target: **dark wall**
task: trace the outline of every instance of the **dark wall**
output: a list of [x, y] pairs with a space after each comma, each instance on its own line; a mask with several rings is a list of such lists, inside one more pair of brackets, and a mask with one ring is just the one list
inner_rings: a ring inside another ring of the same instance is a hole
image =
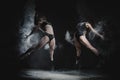
[[[106, 63], [105, 70], [106, 68], [109, 72], [113, 72], [118, 71], [119, 67], [118, 68], [119, 60], [119, 33], [120, 35], [119, 28], [119, 4], [118, 6], [117, 2], [111, 1], [107, 2], [103, 1], [91, 1], [83, 0], [79, 1], [75, 0], [65, 1], [58, 0], [60, 1], [41, 0], [36, 0], [37, 2], [36, 6], [37, 4], [36, 10], [39, 12], [43, 12], [47, 15], [49, 19], [52, 23], [54, 26], [54, 30], [55, 28], [57, 42], [64, 44], [65, 46], [70, 44], [64, 43], [64, 36], [65, 32], [67, 29], [71, 31], [74, 30], [74, 27], [76, 24], [76, 19], [79, 14], [86, 17], [90, 17], [94, 19], [94, 20], [98, 20], [103, 18], [108, 21], [108, 23], [106, 31], [110, 31], [111, 32], [106, 35], [108, 35], [110, 39], [107, 43], [108, 45], [109, 43], [112, 45], [112, 49], [109, 61]], [[1, 28], [2, 39], [1, 40], [1, 50], [2, 48], [1, 55], [2, 67], [5, 68], [6, 72], [8, 69], [10, 73], [14, 70], [19, 70], [19, 65], [17, 64], [16, 49], [16, 45], [18, 37], [18, 25], [23, 15], [24, 7], [26, 0], [15, 0], [17, 1], [9, 0], [10, 1], [6, 0], [8, 1], [6, 1], [2, 3], [7, 4], [3, 6], [2, 16], [3, 26], [5, 26]], [[64, 56], [63, 52], [61, 58], [66, 58], [67, 55]], [[78, 5], [81, 4], [78, 8], [77, 4]], [[82, 13], [79, 13], [79, 9], [80, 11]], [[72, 25], [73, 27], [68, 27]], [[68, 53], [67, 50], [66, 53]], [[71, 56], [73, 55], [72, 53]], [[68, 56], [67, 58], [69, 59]], [[40, 6], [39, 4], [40, 2]]]
[[[0, 51], [1, 55], [0, 57], [1, 63], [1, 67], [2, 71], [1, 71], [3, 76], [1, 77], [5, 78], [3, 79], [16, 77], [16, 72], [19, 70], [19, 67], [17, 63], [18, 63], [16, 55], [17, 51], [16, 53], [16, 47], [18, 36], [18, 25], [21, 18], [22, 18], [24, 9], [23, 10], [26, 0], [20, 0], [16, 1], [14, 0], [8, 1], [10, 0], [6, 0], [4, 1], [0, 1], [2, 2], [0, 3], [4, 5], [1, 5], [1, 9], [2, 7], [1, 11], [2, 9], [1, 14], [2, 12], [1, 17], [1, 24], [2, 26], [0, 30], [1, 36], [0, 46], [1, 48], [1, 53]], [[15, 76], [13, 76], [14, 74]]]

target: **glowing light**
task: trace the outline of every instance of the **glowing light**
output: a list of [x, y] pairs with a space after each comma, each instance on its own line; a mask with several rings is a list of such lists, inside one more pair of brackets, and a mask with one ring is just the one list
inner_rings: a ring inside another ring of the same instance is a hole
[[[21, 76], [27, 78], [39, 79], [43, 79], [58, 80], [81, 80], [90, 78], [99, 77], [103, 77], [100, 75], [95, 74], [97, 75], [93, 74], [95, 75], [92, 74], [86, 74], [79, 71], [74, 71], [76, 70], [72, 71], [51, 71], [37, 70], [24, 70], [21, 74]], [[25, 74], [22, 74], [23, 73]]]

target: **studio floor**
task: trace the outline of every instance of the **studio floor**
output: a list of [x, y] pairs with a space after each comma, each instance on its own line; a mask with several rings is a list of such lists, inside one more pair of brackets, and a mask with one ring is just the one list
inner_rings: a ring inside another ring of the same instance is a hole
[[95, 70], [46, 70], [32, 69], [24, 69], [20, 71], [18, 75], [21, 80], [107, 80], [108, 78], [108, 76], [103, 73], [99, 72]]

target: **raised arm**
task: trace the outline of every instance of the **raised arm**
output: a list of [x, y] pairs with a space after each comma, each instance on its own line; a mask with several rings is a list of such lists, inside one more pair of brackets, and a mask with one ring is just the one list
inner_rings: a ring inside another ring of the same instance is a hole
[[46, 31], [44, 31], [50, 34], [53, 34], [54, 36], [54, 33], [53, 26], [49, 24], [47, 25], [46, 26]]
[[34, 27], [28, 36], [27, 34], [26, 37], [27, 38], [35, 32], [37, 28]]
[[103, 35], [99, 34], [92, 26], [90, 23], [86, 23], [86, 27], [88, 28], [94, 33], [102, 39], [104, 40], [104, 39]]

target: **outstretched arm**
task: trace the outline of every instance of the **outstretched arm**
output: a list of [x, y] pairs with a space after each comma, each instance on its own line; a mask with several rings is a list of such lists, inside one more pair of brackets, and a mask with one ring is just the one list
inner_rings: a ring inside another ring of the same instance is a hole
[[86, 23], [86, 27], [87, 27], [94, 33], [102, 39], [104, 40], [104, 39], [103, 35], [99, 34], [91, 25], [92, 24]]
[[26, 35], [26, 39], [27, 38], [31, 35], [36, 31], [36, 28], [33, 28], [29, 35]]

